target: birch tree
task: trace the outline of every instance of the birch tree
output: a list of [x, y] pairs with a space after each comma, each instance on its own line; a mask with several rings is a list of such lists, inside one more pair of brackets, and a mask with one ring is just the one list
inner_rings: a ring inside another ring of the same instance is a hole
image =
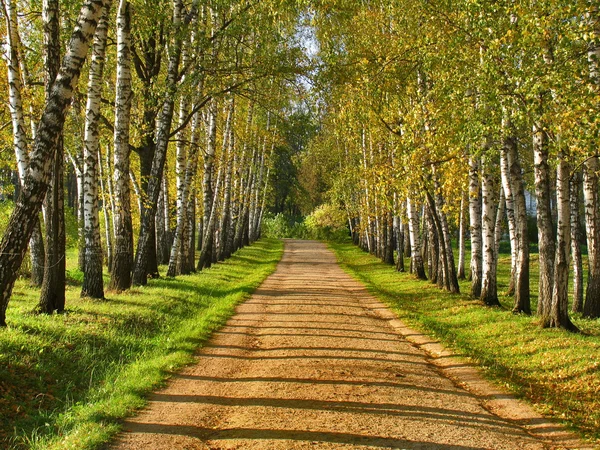
[[[54, 155], [51, 184], [45, 202], [46, 214], [46, 253], [44, 274], [37, 311], [41, 313], [51, 314], [55, 311], [60, 313], [64, 311], [65, 303], [66, 271], [66, 243], [64, 209], [64, 144], [63, 136], [59, 134]], [[58, 0], [44, 0], [42, 7], [42, 17], [44, 25], [44, 42], [46, 51], [45, 60], [46, 84], [46, 102], [49, 101], [60, 67], [60, 29], [59, 6]]]
[[[23, 187], [26, 172], [29, 165], [29, 149], [22, 97], [22, 77], [19, 47], [20, 41], [15, 0], [4, 0], [2, 4], [7, 29], [6, 58], [8, 73], [9, 101], [9, 107], [13, 132], [13, 145], [17, 162], [17, 168], [21, 187]], [[31, 261], [31, 281], [33, 286], [41, 286], [43, 280], [45, 255], [42, 234], [38, 216], [38, 223], [34, 228], [29, 244]], [[36, 130], [34, 125], [31, 130]]]
[[130, 7], [128, 0], [120, 0], [117, 11], [117, 60], [115, 106], [113, 184], [115, 203], [115, 209], [113, 213], [114, 249], [109, 290], [120, 291], [129, 289], [131, 282], [131, 275], [133, 264], [133, 235], [131, 211], [131, 199], [129, 179], [130, 167], [130, 127], [132, 96], [131, 60]]
[[104, 289], [102, 271], [103, 263], [100, 231], [98, 197], [98, 190], [99, 178], [98, 169], [101, 165], [98, 157], [100, 150], [99, 136], [100, 108], [102, 97], [103, 74], [108, 28], [108, 20], [109, 10], [105, 9], [97, 26], [92, 47], [92, 54], [89, 72], [84, 141], [83, 194], [85, 254], [84, 275], [81, 296], [104, 299]]

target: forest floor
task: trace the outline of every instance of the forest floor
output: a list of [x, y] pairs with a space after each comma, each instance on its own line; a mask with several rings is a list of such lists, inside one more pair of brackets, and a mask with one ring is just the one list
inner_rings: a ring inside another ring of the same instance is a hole
[[237, 308], [236, 313], [197, 355], [197, 363], [176, 374], [165, 388], [151, 395], [147, 408], [126, 422], [111, 449], [240, 449], [343, 448], [528, 449], [583, 448], [582, 444], [560, 426], [543, 418], [526, 405], [485, 381], [467, 361], [454, 356], [434, 341], [408, 328], [387, 308], [340, 268], [333, 253], [320, 243], [312, 241], [286, 241], [284, 256], [276, 270], [247, 301]]

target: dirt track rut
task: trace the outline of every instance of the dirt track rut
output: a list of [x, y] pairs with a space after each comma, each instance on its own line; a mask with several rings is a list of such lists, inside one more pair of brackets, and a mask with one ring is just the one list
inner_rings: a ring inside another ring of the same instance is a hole
[[128, 420], [112, 448], [125, 449], [282, 449], [305, 448], [387, 448], [464, 450], [469, 449], [543, 449], [548, 447], [525, 431], [517, 422], [499, 418], [483, 407], [481, 398], [459, 387], [443, 374], [426, 353], [403, 338], [390, 324], [383, 305], [366, 292], [365, 288], [342, 271], [331, 252], [323, 244], [309, 241], [287, 241], [284, 256], [277, 269], [227, 323], [198, 354], [198, 362], [173, 377], [166, 388], [151, 395], [148, 407], [135, 417]]

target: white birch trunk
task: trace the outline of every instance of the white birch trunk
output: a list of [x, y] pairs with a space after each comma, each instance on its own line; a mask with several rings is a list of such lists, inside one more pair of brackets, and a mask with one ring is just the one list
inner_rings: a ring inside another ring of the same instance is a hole
[[84, 135], [83, 170], [83, 225], [85, 245], [84, 250], [85, 255], [84, 274], [81, 296], [103, 299], [104, 295], [102, 272], [103, 260], [100, 233], [98, 195], [98, 187], [99, 175], [97, 170], [101, 165], [98, 158], [100, 148], [99, 135], [100, 103], [101, 105], [103, 74], [108, 26], [108, 17], [109, 11], [105, 9], [96, 29], [93, 46], [89, 74]]
[[481, 193], [480, 170], [480, 161], [474, 156], [469, 156], [469, 200], [470, 222], [471, 248], [470, 278], [472, 283], [471, 288], [471, 296], [474, 298], [480, 298], [481, 294], [482, 278], [482, 214]]
[[457, 277], [460, 281], [466, 279], [465, 265], [466, 247], [466, 207], [467, 209], [466, 192], [461, 195], [460, 209], [459, 222], [459, 239], [458, 243], [459, 251], [458, 262]]
[[492, 171], [492, 162], [484, 158], [481, 165], [482, 169], [482, 182], [481, 186], [482, 198], [482, 254], [482, 283], [480, 300], [487, 306], [499, 306], [497, 291], [497, 257], [495, 227], [496, 221], [496, 185]]
[[538, 125], [534, 125], [533, 132], [535, 190], [537, 201], [537, 217], [539, 260], [539, 292], [537, 312], [540, 317], [547, 317], [552, 301], [553, 275], [555, 251], [554, 230], [551, 212], [550, 173], [548, 162], [548, 138], [545, 131]]
[[419, 233], [419, 219], [415, 205], [411, 198], [407, 196], [407, 209], [410, 241], [411, 245], [411, 273], [415, 274], [420, 279], [426, 279], [424, 264], [421, 254], [421, 241]]
[[[13, 132], [13, 146], [16, 157], [20, 186], [23, 187], [26, 171], [29, 165], [27, 135], [21, 94], [23, 86], [21, 82], [21, 76], [26, 77], [21, 71], [24, 64], [19, 57], [19, 48], [20, 42], [16, 6], [13, 0], [5, 0], [3, 4], [7, 30], [6, 57], [9, 91], [9, 100], [8, 104], [10, 113]], [[31, 264], [31, 281], [33, 286], [41, 286], [43, 279], [45, 254], [39, 219], [35, 226], [29, 243]], [[35, 139], [35, 125], [32, 118], [32, 139]]]
[[552, 296], [552, 303], [547, 315], [541, 317], [542, 326], [558, 328], [564, 328], [570, 331], [578, 331], [577, 327], [571, 322], [568, 313], [569, 292], [568, 288], [570, 260], [570, 191], [569, 187], [570, 167], [565, 154], [561, 150], [557, 168], [557, 237]]
[[580, 219], [580, 209], [581, 203], [580, 198], [580, 194], [582, 190], [582, 170], [577, 170], [572, 174], [570, 190], [570, 214], [571, 236], [571, 246], [573, 273], [573, 294], [572, 311], [580, 313], [583, 311], [584, 291], [584, 280], [582, 250], [581, 252], [580, 243], [582, 235], [582, 229]]
[[[508, 151], [507, 146], [512, 144], [512, 142], [505, 142], [513, 136], [504, 136], [505, 141], [500, 147], [500, 158], [501, 180], [504, 193], [506, 213], [509, 235], [511, 255], [511, 269], [508, 289], [506, 294], [513, 295], [514, 293], [517, 256], [519, 244], [517, 240], [515, 212], [514, 197], [510, 170], [508, 158]], [[503, 129], [505, 134], [509, 133], [512, 129], [508, 118], [503, 117]]]
[[599, 178], [600, 162], [598, 157], [591, 157], [584, 163], [584, 182], [583, 186], [584, 194], [585, 226], [586, 230], [588, 253], [588, 280], [583, 315], [589, 318], [596, 318], [600, 317], [600, 213]]
[[130, 143], [129, 138], [131, 105], [132, 101], [130, 17], [128, 0], [120, 0], [117, 16], [117, 63], [115, 107], [113, 184], [115, 203], [115, 210], [113, 216], [114, 228], [114, 251], [110, 285], [110, 290], [121, 291], [129, 289], [131, 282], [131, 274], [133, 262], [133, 236], [131, 210], [130, 178]]

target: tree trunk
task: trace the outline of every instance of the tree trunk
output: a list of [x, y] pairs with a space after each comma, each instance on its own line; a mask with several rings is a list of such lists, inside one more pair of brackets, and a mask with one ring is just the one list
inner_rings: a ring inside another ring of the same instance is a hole
[[498, 199], [498, 206], [496, 210], [496, 216], [494, 229], [495, 251], [497, 256], [499, 254], [500, 244], [503, 232], [502, 227], [503, 219], [505, 215], [506, 209], [506, 201], [504, 189], [500, 187], [500, 191]]
[[[188, 204], [187, 197], [189, 190], [189, 186], [187, 178], [186, 170], [188, 158], [187, 145], [188, 140], [186, 127], [184, 127], [177, 133], [176, 156], [176, 176], [177, 198], [176, 202], [177, 212], [177, 219], [173, 242], [171, 248], [167, 276], [173, 277], [182, 273], [182, 263], [185, 259], [183, 246], [185, 231], [187, 224], [187, 208]], [[183, 96], [180, 100], [179, 115], [179, 127], [183, 125], [189, 112], [189, 100], [187, 96]]]
[[219, 227], [218, 261], [222, 261], [229, 257], [227, 249], [227, 240], [229, 233], [229, 229], [231, 225], [231, 194], [232, 182], [233, 162], [234, 142], [233, 117], [235, 113], [233, 98], [229, 104], [224, 135], [224, 145], [225, 159], [223, 163], [226, 164], [226, 171], [223, 198], [223, 204]]
[[423, 260], [421, 253], [421, 240], [419, 234], [419, 220], [416, 208], [412, 200], [408, 196], [407, 201], [407, 208], [411, 249], [411, 273], [415, 274], [420, 279], [427, 279], [425, 272]]
[[[178, 145], [178, 178], [182, 178], [178, 182], [177, 223], [172, 246], [167, 276], [173, 276], [185, 273], [190, 273], [189, 260], [189, 246], [186, 237], [192, 230], [188, 229], [190, 221], [189, 219], [190, 213], [188, 209], [190, 203], [189, 199], [193, 181], [197, 168], [198, 155], [197, 128], [199, 127], [200, 115], [199, 111], [193, 119], [191, 143], [187, 158], [183, 158], [182, 154], [183, 150]], [[186, 110], [183, 104], [181, 110]]]
[[109, 290], [122, 291], [131, 288], [131, 274], [133, 262], [133, 236], [131, 210], [131, 200], [129, 179], [130, 165], [130, 146], [129, 137], [132, 96], [131, 59], [130, 18], [130, 8], [128, 0], [120, 0], [117, 16], [117, 69], [114, 138], [114, 187], [115, 209], [113, 216], [114, 244], [114, 252]]
[[443, 286], [443, 275], [440, 270], [440, 250], [437, 229], [430, 206], [425, 209], [427, 229], [427, 238], [428, 248], [425, 253], [427, 256], [427, 263], [429, 280], [433, 284], [437, 284], [441, 289]]
[[579, 330], [571, 321], [568, 314], [568, 308], [569, 292], [568, 288], [569, 272], [570, 230], [570, 204], [569, 200], [570, 192], [569, 185], [570, 169], [566, 154], [560, 151], [557, 169], [557, 238], [551, 307], [544, 311], [548, 314], [541, 317], [541, 323], [543, 327], [563, 328], [573, 332]]
[[[112, 248], [111, 217], [112, 208], [107, 207], [107, 203], [111, 203], [106, 201], [107, 194], [104, 182], [105, 176], [103, 172], [103, 165], [100, 150], [97, 157], [99, 162], [98, 165], [102, 203], [104, 214], [105, 239], [106, 243], [106, 260], [109, 271], [111, 270], [113, 252]], [[109, 178], [110, 174], [106, 177]], [[107, 155], [107, 161], [109, 158]]]
[[209, 104], [207, 115], [207, 143], [204, 158], [203, 193], [203, 228], [201, 232], [202, 238], [202, 245], [200, 259], [196, 270], [201, 270], [206, 267], [210, 267], [212, 259], [211, 256], [213, 244], [212, 233], [206, 233], [210, 221], [210, 217], [213, 207], [213, 182], [214, 160], [216, 149], [217, 125], [217, 119], [218, 109], [216, 100], [213, 99]]
[[439, 224], [440, 233], [443, 239], [439, 241], [444, 247], [444, 251], [442, 254], [445, 260], [445, 276], [448, 278], [445, 281], [446, 288], [453, 293], [459, 293], [460, 289], [456, 272], [456, 268], [447, 218], [444, 209], [444, 200], [442, 196], [442, 189], [436, 174], [435, 167], [432, 167], [432, 171], [434, 179], [435, 195], [435, 206], [434, 217]]
[[466, 280], [465, 263], [466, 247], [465, 243], [466, 239], [466, 209], [467, 205], [466, 196], [464, 192], [461, 196], [460, 208], [459, 223], [459, 229], [458, 244], [459, 250], [457, 278], [460, 280]]
[[[66, 273], [65, 249], [66, 243], [64, 209], [64, 149], [62, 136], [57, 140], [56, 151], [52, 160], [53, 168], [52, 178], [46, 200], [46, 253], [44, 274], [37, 311], [41, 313], [51, 314], [55, 311], [60, 313], [64, 311], [65, 301]], [[46, 101], [48, 101], [60, 67], [60, 24], [58, 0], [44, 0], [42, 10], [44, 25], [44, 37], [47, 54], [45, 62], [46, 70]]]
[[480, 161], [474, 156], [469, 156], [469, 200], [470, 222], [471, 248], [470, 278], [472, 283], [471, 288], [471, 297], [476, 298], [481, 298], [482, 278], [482, 206], [480, 175]]
[[513, 313], [518, 313], [531, 314], [530, 295], [530, 289], [529, 284], [530, 280], [529, 269], [530, 262], [528, 228], [528, 221], [525, 196], [524, 185], [521, 166], [519, 162], [519, 158], [516, 138], [511, 133], [510, 140], [506, 139], [504, 143], [506, 147], [514, 204], [515, 226], [515, 231], [517, 247], [517, 253], [515, 265], [514, 288], [514, 300]]
[[102, 271], [103, 263], [100, 233], [98, 195], [98, 183], [99, 179], [97, 170], [100, 166], [98, 156], [100, 148], [99, 137], [99, 123], [105, 53], [107, 37], [109, 11], [105, 9], [96, 29], [89, 74], [84, 138], [83, 185], [84, 233], [85, 244], [84, 251], [85, 257], [83, 282], [81, 296], [100, 299], [104, 299], [104, 291]]
[[87, 51], [103, 7], [110, 5], [110, 0], [89, 0], [83, 4], [62, 65], [44, 108], [30, 158], [30, 162], [20, 194], [0, 244], [0, 326], [6, 326], [5, 313], [15, 280], [26, 251], [28, 242], [35, 226], [50, 179], [57, 150], [58, 141], [62, 133], [66, 112], [70, 104]]
[[533, 130], [534, 169], [535, 179], [535, 190], [537, 201], [537, 217], [539, 260], [539, 292], [537, 312], [540, 317], [548, 317], [552, 302], [553, 276], [554, 267], [555, 244], [551, 211], [550, 176], [550, 171], [548, 163], [548, 137], [542, 126], [535, 124]]
[[505, 135], [503, 138], [503, 142], [500, 148], [500, 160], [501, 178], [505, 201], [506, 214], [508, 225], [511, 255], [511, 269], [509, 281], [509, 285], [507, 291], [507, 295], [514, 295], [515, 289], [516, 263], [519, 244], [517, 240], [514, 193], [512, 188], [513, 184], [511, 177], [510, 167], [508, 158], [509, 146], [516, 145], [516, 141], [512, 134], [512, 127], [507, 117], [503, 117], [503, 131]]
[[[487, 306], [500, 306], [497, 293], [497, 255], [495, 234], [496, 212], [496, 185], [492, 171], [492, 161], [484, 160], [482, 163], [482, 232], [483, 255], [482, 260], [482, 282], [480, 300]], [[487, 154], [484, 158], [488, 158]]]
[[582, 231], [580, 219], [580, 211], [581, 207], [580, 194], [582, 187], [582, 172], [578, 170], [573, 173], [570, 188], [570, 215], [571, 237], [572, 262], [573, 268], [573, 295], [572, 312], [582, 313], [583, 309], [583, 296], [584, 288], [583, 265], [583, 261], [580, 243], [582, 236]]
[[[13, 143], [17, 164], [20, 186], [23, 186], [25, 176], [29, 163], [27, 136], [22, 99], [22, 88], [20, 68], [19, 49], [20, 38], [18, 32], [18, 24], [16, 6], [13, 0], [6, 0], [3, 4], [7, 30], [6, 36], [8, 49], [6, 55], [8, 73], [9, 103], [13, 133]], [[43, 239], [41, 231], [41, 226], [38, 214], [38, 222], [35, 226], [29, 243], [31, 264], [31, 286], [40, 287], [43, 281], [45, 256]], [[32, 126], [32, 136], [35, 140], [35, 126]]]
[[600, 166], [598, 157], [592, 157], [587, 160], [584, 165], [584, 202], [585, 218], [588, 252], [588, 278], [585, 301], [583, 311], [583, 316], [589, 318], [596, 318], [600, 317], [600, 222], [599, 179], [598, 172]]

